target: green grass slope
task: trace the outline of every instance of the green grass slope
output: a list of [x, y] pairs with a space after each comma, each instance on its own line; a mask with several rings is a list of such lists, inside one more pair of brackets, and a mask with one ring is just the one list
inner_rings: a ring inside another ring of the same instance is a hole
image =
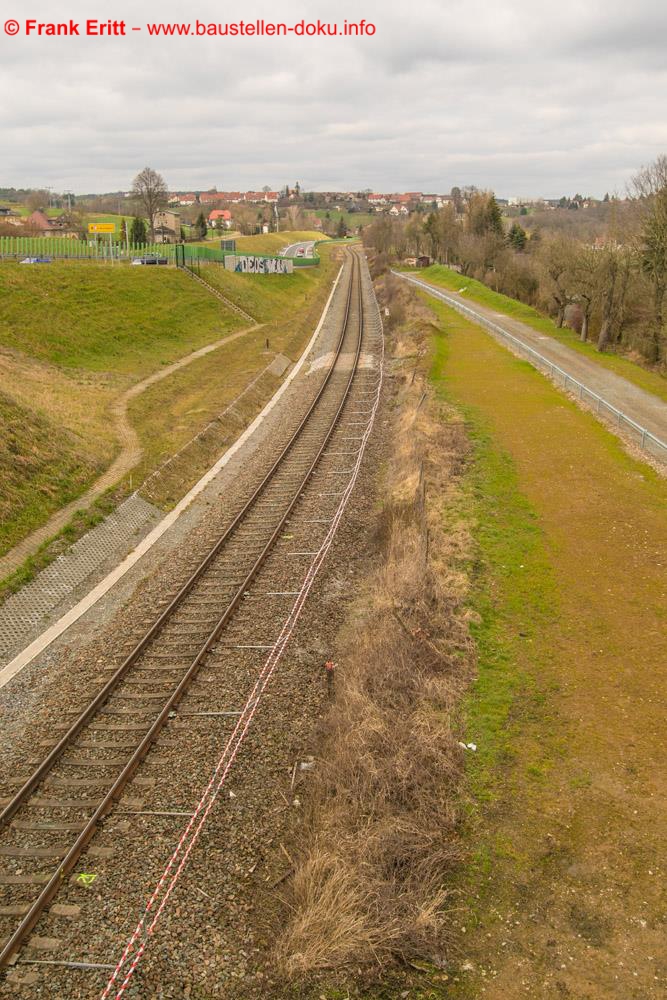
[[98, 471], [90, 461], [82, 459], [80, 443], [74, 435], [56, 426], [44, 417], [17, 404], [0, 391], [0, 536], [0, 555], [4, 554], [13, 544], [43, 521], [44, 517], [76, 497], [84, 490], [92, 476]]
[[32, 358], [68, 369], [76, 368], [141, 376], [239, 328], [243, 323], [186, 275], [174, 269], [102, 265], [65, 261], [42, 266], [26, 266], [10, 262], [0, 263], [0, 346], [19, 351]]
[[[47, 521], [51, 514], [89, 488], [118, 452], [117, 427], [108, 410], [129, 386], [169, 363], [248, 325], [190, 276], [171, 268], [137, 268], [68, 261], [32, 267], [0, 262], [0, 548], [0, 555]], [[195, 435], [268, 364], [272, 353], [280, 352], [296, 359], [316, 325], [338, 266], [335, 251], [324, 253], [321, 266], [290, 275], [252, 276], [227, 272], [219, 265], [202, 266], [202, 275], [261, 322], [263, 328], [205, 356], [132, 401], [129, 414], [145, 453], [140, 464], [115, 492], [119, 496]], [[195, 478], [208, 467], [209, 455], [196, 455], [187, 470]]]

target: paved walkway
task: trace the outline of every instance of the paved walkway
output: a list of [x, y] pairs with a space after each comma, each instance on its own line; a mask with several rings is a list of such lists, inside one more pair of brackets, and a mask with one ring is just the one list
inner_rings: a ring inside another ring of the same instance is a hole
[[[465, 296], [449, 290], [444, 290], [412, 275], [393, 272], [447, 304], [456, 307], [464, 307], [468, 313], [473, 313], [483, 321], [491, 322], [520, 341], [525, 346], [535, 351], [602, 398], [667, 445], [667, 403], [563, 344], [551, 337], [542, 334], [521, 322], [475, 302]], [[647, 449], [655, 457], [667, 462], [667, 450], [661, 455], [661, 448]]]
[[197, 350], [152, 374], [123, 393], [111, 406], [110, 414], [115, 424], [121, 450], [115, 460], [84, 494], [55, 512], [46, 523], [26, 537], [0, 559], [0, 580], [4, 579], [17, 569], [47, 541], [64, 528], [77, 511], [88, 508], [103, 492], [115, 484], [140, 461], [142, 454], [141, 446], [137, 435], [129, 420], [127, 413], [128, 403], [152, 385], [168, 377], [181, 368], [229, 343], [258, 329], [258, 324], [236, 332]]

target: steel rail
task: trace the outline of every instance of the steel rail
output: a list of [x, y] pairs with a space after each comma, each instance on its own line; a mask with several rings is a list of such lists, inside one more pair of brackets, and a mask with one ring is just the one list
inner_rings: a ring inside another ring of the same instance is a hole
[[232, 532], [249, 510], [288, 454], [312, 416], [329, 383], [337, 365], [348, 329], [355, 278], [358, 283], [358, 332], [355, 356], [342, 398], [320, 447], [275, 529], [205, 642], [124, 767], [49, 880], [0, 951], [0, 968], [7, 965], [22, 945], [95, 834], [100, 823], [109, 812], [145, 757], [197, 673], [202, 661], [237, 608], [249, 586], [268, 556], [312, 475], [333, 433], [347, 399], [358, 366], [363, 332], [363, 296], [359, 262], [356, 254], [352, 254], [350, 280], [348, 286], [344, 317], [334, 359], [316, 396], [285, 447], [250, 498], [169, 605], [111, 678], [5, 808], [0, 818], [6, 824], [118, 685], [142, 652], [208, 567]]
[[72, 741], [90, 720], [124, 678], [148, 645], [157, 635], [198, 581], [250, 509], [296, 441], [326, 388], [335, 366], [341, 348], [349, 313], [353, 275], [350, 276], [344, 321], [337, 352], [323, 384], [309, 409], [285, 447], [251, 496], [206, 556], [150, 628], [139, 641], [114, 674], [72, 724], [67, 732], [39, 765], [0, 813], [0, 828], [6, 825], [15, 814], [20, 806], [62, 755]]

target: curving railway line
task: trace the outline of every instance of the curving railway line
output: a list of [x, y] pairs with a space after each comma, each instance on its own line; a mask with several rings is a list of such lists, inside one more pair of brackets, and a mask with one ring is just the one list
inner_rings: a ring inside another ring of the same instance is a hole
[[[355, 432], [365, 423], [379, 379], [377, 363], [360, 364], [363, 350], [371, 358], [382, 330], [367, 331], [362, 262], [353, 251], [345, 262], [343, 316], [333, 358], [304, 414], [295, 418], [296, 426], [285, 427], [271, 466], [262, 470], [194, 571], [120, 662], [109, 667], [110, 676], [88, 704], [64, 725], [65, 730], [28, 774], [14, 779], [16, 787], [0, 799], [0, 967], [12, 964], [86, 852], [141, 768], [160, 746], [164, 731], [174, 736], [197, 715], [243, 717], [242, 710], [220, 710], [210, 699], [203, 702], [197, 686], [203, 670], [243, 659], [250, 678], [272, 643], [247, 641], [257, 630], [252, 623], [260, 603], [265, 622], [268, 608], [277, 628], [286, 616], [286, 600], [298, 591], [283, 589], [294, 567], [315, 554], [342, 492], [321, 485], [343, 482], [337, 477], [349, 473], [362, 436]], [[303, 551], [288, 541], [296, 537], [305, 538]]]

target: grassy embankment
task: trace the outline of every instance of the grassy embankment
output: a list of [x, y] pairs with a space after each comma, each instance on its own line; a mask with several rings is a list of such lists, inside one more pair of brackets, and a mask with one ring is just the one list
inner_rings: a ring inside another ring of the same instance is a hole
[[298, 242], [315, 241], [326, 239], [321, 232], [313, 231], [295, 231], [293, 232], [285, 232], [271, 233], [254, 236], [243, 236], [237, 237], [237, 248], [245, 252], [252, 252], [270, 254], [276, 254], [284, 247]]
[[598, 352], [591, 342], [582, 343], [577, 333], [569, 328], [559, 329], [551, 319], [532, 307], [494, 291], [475, 279], [468, 278], [442, 265], [433, 266], [413, 272], [419, 277], [445, 289], [461, 293], [473, 301], [524, 323], [540, 333], [550, 336], [643, 389], [667, 401], [667, 378], [656, 371], [650, 371], [626, 357], [615, 354]]
[[664, 827], [655, 804], [660, 785], [659, 692], [664, 683], [665, 645], [664, 554], [667, 542], [664, 514], [667, 488], [652, 470], [628, 457], [615, 437], [564, 397], [526, 363], [516, 359], [455, 312], [435, 306], [438, 321], [432, 377], [435, 389], [465, 412], [475, 454], [457, 501], [445, 507], [448, 525], [462, 518], [474, 527], [478, 558], [467, 568], [473, 579], [471, 603], [480, 620], [472, 629], [478, 645], [479, 675], [466, 703], [467, 739], [478, 746], [469, 756], [470, 815], [467, 834], [474, 861], [460, 884], [469, 901], [460, 923], [467, 931], [463, 956], [472, 968], [461, 974], [452, 996], [503, 998], [544, 995], [607, 997], [654, 996], [653, 961], [659, 938], [660, 891], [651, 875]]
[[[240, 327], [237, 317], [224, 313], [216, 302], [187, 277], [174, 271], [159, 273], [142, 269], [108, 268], [84, 263], [64, 262], [34, 269], [5, 261], [0, 268], [0, 291], [4, 304], [0, 321], [0, 374], [4, 396], [39, 422], [50, 445], [46, 450], [19, 426], [11, 454], [4, 455], [6, 469], [17, 469], [29, 456], [31, 472], [25, 478], [23, 498], [4, 510], [1, 554], [46, 520], [50, 514], [85, 491], [115, 457], [119, 447], [108, 408], [130, 385], [164, 365]], [[57, 465], [57, 454], [62, 458], [62, 469], [48, 491], [39, 486], [42, 465]], [[75, 477], [66, 470], [77, 468]]]
[[19, 404], [0, 390], [0, 427], [2, 432], [0, 446], [0, 552], [5, 551], [13, 544], [14, 539], [28, 533], [43, 513], [77, 496], [88, 481], [95, 457], [74, 434], [56, 425], [34, 409]]
[[[174, 270], [100, 267], [86, 263], [64, 262], [33, 269], [7, 262], [0, 265], [0, 294], [4, 300], [0, 325], [0, 389], [3, 394], [3, 422], [12, 427], [12, 436], [3, 435], [0, 451], [0, 490], [5, 498], [0, 555], [67, 503], [82, 494], [112, 462], [119, 447], [108, 410], [133, 384], [170, 363], [243, 327], [244, 323], [190, 278]], [[138, 472], [140, 476], [199, 431], [271, 360], [263, 350], [266, 335], [237, 340], [220, 354], [215, 351], [153, 387], [132, 402], [129, 413], [147, 456]], [[287, 277], [230, 275], [224, 281], [233, 298], [250, 311], [257, 307], [259, 321], [291, 316], [289, 327], [269, 327], [273, 351], [296, 352], [305, 342], [315, 310], [322, 305], [334, 265], [327, 262], [319, 270]], [[14, 481], [21, 468], [21, 491]], [[90, 522], [84, 517], [80, 529]]]
[[[133, 425], [139, 429], [145, 456], [134, 474], [139, 480], [191, 438], [193, 415], [199, 428], [208, 426], [271, 361], [277, 353], [293, 362], [297, 360], [317, 324], [339, 264], [328, 249], [323, 255], [320, 267], [296, 271], [291, 275], [237, 275], [214, 263], [202, 270], [202, 275], [213, 286], [256, 318], [261, 328], [206, 357], [197, 360], [168, 379], [152, 387], [131, 403], [129, 412]], [[216, 422], [198, 446], [199, 456], [186, 470], [181, 462], [169, 472], [171, 477], [177, 475], [183, 485], [193, 483], [239, 431], [238, 417]], [[267, 373], [235, 409], [245, 421], [250, 419], [277, 389], [280, 379]], [[155, 494], [151, 488], [150, 498], [168, 504], [174, 500], [170, 484], [166, 484], [167, 492]]]

